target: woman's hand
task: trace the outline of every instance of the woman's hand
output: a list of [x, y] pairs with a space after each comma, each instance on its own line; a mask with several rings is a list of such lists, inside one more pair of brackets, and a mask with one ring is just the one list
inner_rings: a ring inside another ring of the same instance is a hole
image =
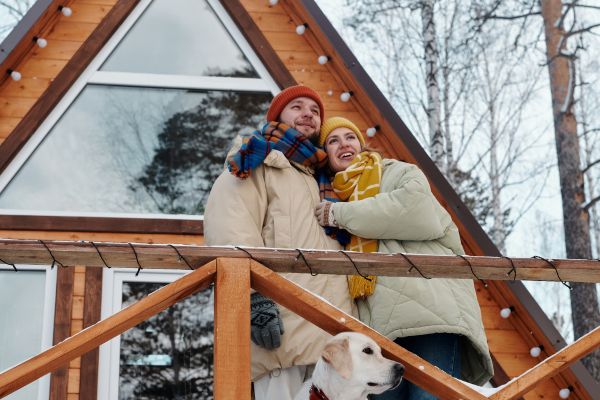
[[338, 225], [334, 218], [332, 206], [333, 202], [328, 201], [324, 200], [316, 207], [315, 211], [315, 215], [320, 225], [324, 227], [330, 226], [331, 227], [338, 227]]

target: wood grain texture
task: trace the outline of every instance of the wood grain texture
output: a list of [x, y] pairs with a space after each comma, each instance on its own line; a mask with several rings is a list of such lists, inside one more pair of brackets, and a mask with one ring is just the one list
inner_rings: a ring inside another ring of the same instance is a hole
[[[57, 279], [54, 322], [53, 345], [56, 345], [70, 336], [71, 328], [71, 315], [73, 295], [74, 272], [74, 268], [59, 268], [57, 271]], [[50, 400], [61, 400], [66, 397], [68, 384], [68, 373], [67, 360], [57, 366], [51, 375], [50, 384]]]
[[562, 349], [534, 367], [530, 369], [509, 383], [489, 398], [493, 400], [510, 400], [525, 393], [533, 388], [536, 384], [549, 378], [557, 374], [576, 361], [600, 347], [600, 327], [599, 327], [585, 335], [570, 345]]
[[214, 374], [215, 378], [214, 387], [214, 399], [250, 400], [251, 386], [250, 361], [250, 259], [235, 259], [219, 258], [216, 264], [217, 271], [215, 283], [215, 321]]
[[[86, 269], [85, 276], [85, 294], [83, 316], [83, 327], [87, 328], [100, 321], [101, 313], [102, 283], [102, 269]], [[79, 391], [81, 399], [92, 400], [97, 399], [99, 350], [97, 347], [81, 356], [81, 371]]]
[[[316, 250], [302, 250], [303, 259], [296, 249], [244, 248], [257, 260], [276, 272], [306, 273], [310, 272], [347, 275], [355, 273], [357, 267], [362, 273], [384, 276], [426, 277], [469, 279], [474, 279], [473, 271], [479, 278], [508, 280], [512, 277], [506, 273], [515, 265], [519, 279], [554, 281], [558, 279], [555, 270], [542, 260], [527, 258], [514, 258], [512, 264], [506, 259], [501, 257], [447, 256], [412, 254], [406, 255], [396, 254], [365, 253]], [[171, 245], [135, 244], [135, 254], [129, 243], [96, 243], [97, 249], [90, 242], [70, 241], [46, 241], [56, 259], [66, 265], [84, 265], [90, 267], [105, 266], [97, 251], [99, 251], [109, 266], [117, 266], [138, 268], [138, 260], [143, 268], [188, 268]], [[47, 249], [38, 240], [20, 240], [0, 239], [0, 257], [8, 262], [20, 264], [47, 264], [52, 261]], [[191, 265], [201, 265], [218, 257], [248, 258], [248, 253], [235, 247], [213, 246], [180, 246], [179, 250]], [[571, 281], [600, 282], [600, 269], [597, 260], [564, 260], [553, 260], [562, 277]], [[471, 264], [473, 272], [465, 260]]]

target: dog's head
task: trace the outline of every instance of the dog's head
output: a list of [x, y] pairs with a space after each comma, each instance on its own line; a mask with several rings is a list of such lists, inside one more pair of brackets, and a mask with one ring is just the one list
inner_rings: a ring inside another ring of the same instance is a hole
[[387, 359], [382, 356], [380, 347], [369, 337], [359, 333], [345, 332], [337, 335], [328, 341], [322, 353], [322, 360], [335, 370], [339, 376], [343, 378], [345, 385], [352, 386], [361, 387], [363, 399], [369, 394], [379, 394], [400, 384], [405, 368], [399, 363]]

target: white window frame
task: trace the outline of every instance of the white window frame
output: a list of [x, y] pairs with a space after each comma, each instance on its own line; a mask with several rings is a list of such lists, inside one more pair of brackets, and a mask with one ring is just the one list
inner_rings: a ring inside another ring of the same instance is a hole
[[[43, 301], [44, 301], [42, 326], [41, 345], [39, 349], [39, 353], [51, 348], [53, 344], [55, 306], [56, 294], [57, 268], [50, 269], [50, 266], [30, 265], [23, 265], [19, 264], [17, 267], [18, 271], [45, 271], [45, 281]], [[50, 393], [50, 374], [47, 374], [37, 380], [38, 384], [38, 391], [36, 400], [48, 400]], [[5, 271], [14, 271], [13, 267], [4, 264], [0, 264], [0, 270]], [[2, 344], [6, 346], [11, 344]]]
[[[2, 193], [58, 121], [88, 84], [152, 88], [212, 90], [260, 91], [269, 92], [274, 95], [279, 92], [278, 86], [244, 37], [238, 27], [218, 0], [206, 0], [232, 38], [259, 76], [258, 78], [201, 77], [197, 76], [115, 72], [102, 71], [98, 70], [152, 2], [152, 0], [141, 0], [139, 5], [134, 9], [59, 102], [49, 114], [36, 131], [6, 168], [0, 177], [0, 193]], [[131, 213], [119, 214], [108, 212], [65, 212], [13, 209], [0, 209], [0, 214], [9, 215], [78, 216], [109, 217], [140, 218], [150, 218], [197, 219], [202, 220], [202, 216], [187, 215]]]
[[[101, 320], [109, 317], [122, 309], [122, 290], [124, 282], [163, 283], [170, 283], [192, 271], [178, 270], [168, 270], [154, 269], [150, 271], [143, 270], [136, 276], [136, 270], [129, 268], [103, 268]], [[117, 399], [119, 395], [120, 344], [120, 335], [100, 346], [99, 351], [98, 384], [98, 399]]]

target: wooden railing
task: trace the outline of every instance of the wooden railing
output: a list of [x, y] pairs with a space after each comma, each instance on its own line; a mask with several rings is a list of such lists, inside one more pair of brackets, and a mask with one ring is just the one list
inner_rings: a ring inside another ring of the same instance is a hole
[[[442, 399], [455, 400], [462, 399], [479, 400], [488, 398], [478, 391], [446, 374], [335, 307], [277, 274], [274, 270], [293, 272], [333, 273], [352, 274], [358, 268], [369, 274], [384, 272], [388, 275], [415, 276], [415, 267], [422, 275], [449, 276], [463, 275], [466, 265], [469, 272], [468, 277], [489, 278], [495, 275], [509, 277], [516, 272], [519, 278], [535, 271], [536, 276], [545, 275], [547, 268], [551, 268], [555, 279], [570, 279], [593, 262], [581, 260], [552, 260], [552, 268], [538, 263], [529, 264], [530, 259], [513, 259], [509, 268], [499, 259], [487, 257], [469, 257], [465, 265], [458, 262], [463, 258], [408, 255], [408, 259], [391, 255], [270, 249], [242, 249], [214, 247], [147, 245], [135, 244], [132, 250], [129, 244], [96, 244], [100, 254], [92, 244], [81, 242], [48, 242], [0, 240], [0, 258], [7, 263], [49, 264], [53, 259], [64, 265], [104, 265], [155, 268], [192, 266], [195, 270], [172, 283], [152, 293], [145, 298], [69, 338], [38, 355], [0, 374], [0, 399], [89, 351], [214, 282], [215, 295], [214, 394], [216, 399], [250, 399], [250, 335], [249, 298], [251, 287], [332, 334], [347, 331], [359, 332], [370, 336], [380, 345], [385, 356], [405, 364], [405, 378]], [[496, 400], [516, 399], [533, 388], [536, 384], [557, 374], [582, 357], [600, 347], [600, 331], [599, 327], [498, 389], [489, 398]], [[442, 261], [449, 266], [441, 268]]]

